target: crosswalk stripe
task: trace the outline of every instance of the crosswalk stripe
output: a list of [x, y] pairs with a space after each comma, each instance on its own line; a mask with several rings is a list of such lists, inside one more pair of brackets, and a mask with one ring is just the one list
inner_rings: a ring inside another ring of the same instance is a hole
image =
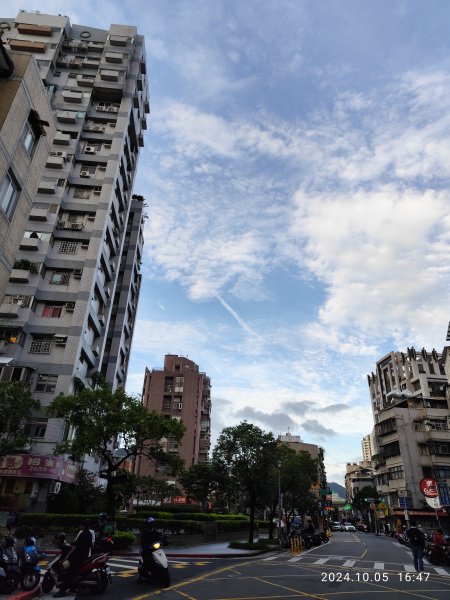
[[375, 562], [373, 568], [377, 570], [384, 570], [384, 562]]
[[450, 572], [449, 572], [442, 568], [438, 567], [434, 567], [434, 571], [435, 570], [437, 574], [445, 576], [450, 577]]
[[263, 559], [264, 562], [266, 562], [274, 560], [280, 557], [277, 555], [273, 555], [275, 556], [271, 556]]
[[138, 563], [137, 561], [133, 564], [134, 563], [129, 563], [112, 561], [108, 561], [108, 563], [107, 563], [109, 567], [120, 567], [131, 568], [134, 566], [136, 566], [136, 568]]
[[357, 561], [355, 560], [346, 560], [343, 565], [343, 566], [348, 567], [353, 567], [355, 565]]
[[412, 565], [404, 565], [404, 570], [407, 572], [414, 572], [416, 570], [414, 566]]
[[319, 564], [317, 565], [325, 564], [329, 559], [329, 557], [325, 558], [322, 558], [315, 561], [314, 562], [313, 564]]
[[302, 559], [304, 557], [300, 555], [301, 556], [296, 556], [288, 560], [287, 562], [296, 562]]

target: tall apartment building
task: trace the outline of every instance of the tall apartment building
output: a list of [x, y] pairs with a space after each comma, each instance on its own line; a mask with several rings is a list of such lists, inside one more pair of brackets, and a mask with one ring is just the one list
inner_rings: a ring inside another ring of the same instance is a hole
[[[0, 380], [24, 380], [44, 407], [60, 392], [69, 394], [92, 384], [95, 373], [102, 373], [113, 390], [125, 384], [141, 281], [144, 204], [142, 197], [131, 195], [149, 109], [144, 40], [133, 25], [112, 25], [106, 30], [71, 24], [68, 17], [22, 12], [15, 19], [0, 18], [3, 39], [17, 68], [11, 80], [0, 83], [0, 236], [2, 243], [0, 259]], [[30, 447], [0, 461], [0, 494], [3, 506], [43, 510], [49, 493], [57, 492], [62, 482], [73, 483], [75, 468], [67, 459], [52, 457], [54, 445], [74, 434], [59, 419], [47, 419], [44, 413], [35, 415], [26, 426], [33, 441]], [[98, 458], [86, 456], [83, 467], [96, 473], [99, 469]]]
[[[166, 355], [164, 361], [164, 369], [145, 370], [142, 400], [146, 408], [162, 414], [167, 418], [177, 419], [185, 425], [186, 431], [180, 444], [170, 438], [166, 442], [165, 450], [170, 453], [175, 453], [184, 461], [184, 465], [187, 470], [191, 465], [207, 461], [210, 445], [211, 422], [210, 418], [211, 408], [211, 385], [209, 377], [204, 373], [200, 372], [197, 364], [185, 357], [176, 355]], [[143, 456], [137, 456], [135, 464], [135, 474], [143, 476], [152, 476], [174, 482], [175, 478], [168, 473], [162, 464], [155, 465]]]
[[361, 442], [362, 450], [363, 461], [371, 461], [373, 453], [373, 443], [372, 436], [371, 434], [367, 434], [367, 435], [363, 437]]
[[441, 498], [445, 501], [449, 495], [450, 471], [450, 427], [448, 389], [448, 381], [444, 367], [445, 357], [434, 349], [430, 352], [424, 349], [420, 352], [408, 347], [407, 352], [391, 352], [376, 363], [376, 371], [367, 376], [374, 420], [374, 438], [375, 446], [372, 462], [375, 472], [375, 485], [380, 494], [387, 499], [391, 514], [402, 516], [404, 500], [398, 500], [406, 495], [407, 506], [412, 516], [426, 518], [431, 512], [418, 486], [424, 477], [432, 477], [437, 480]]

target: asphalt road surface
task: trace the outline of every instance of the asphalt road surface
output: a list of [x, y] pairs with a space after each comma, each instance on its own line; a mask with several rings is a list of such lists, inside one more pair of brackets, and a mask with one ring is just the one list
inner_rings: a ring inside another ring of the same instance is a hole
[[[113, 574], [113, 583], [102, 597], [109, 600], [143, 600], [155, 598], [166, 600], [275, 600], [298, 598], [313, 598], [323, 600], [388, 600], [405, 599], [448, 600], [450, 596], [450, 567], [427, 565], [422, 575], [416, 573], [410, 551], [390, 538], [361, 533], [336, 532], [329, 543], [294, 556], [290, 551], [276, 552], [255, 557], [206, 559], [188, 558], [170, 560], [171, 586], [165, 589], [158, 588], [150, 584], [136, 584], [138, 557], [112, 557], [109, 563]], [[92, 598], [89, 594], [83, 592], [78, 595], [77, 600]], [[51, 595], [42, 595], [39, 600], [50, 600]], [[67, 600], [73, 600], [75, 596], [67, 596]]]

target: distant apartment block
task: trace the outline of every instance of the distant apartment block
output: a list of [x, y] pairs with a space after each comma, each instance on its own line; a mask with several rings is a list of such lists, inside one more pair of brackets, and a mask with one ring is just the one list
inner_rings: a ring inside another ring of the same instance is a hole
[[[183, 461], [186, 469], [195, 464], [207, 461], [210, 447], [211, 427], [211, 383], [209, 377], [200, 371], [197, 364], [185, 357], [176, 355], [165, 355], [164, 369], [146, 369], [145, 373], [142, 397], [143, 403], [149, 410], [153, 410], [163, 415], [168, 419], [176, 419], [182, 422], [186, 428], [185, 434], [180, 444], [175, 440], [167, 439], [165, 448], [167, 452], [177, 454]], [[135, 474], [143, 476], [152, 476], [172, 482], [176, 479], [168, 472], [163, 464], [154, 464], [142, 456], [137, 456], [135, 463]]]
[[361, 442], [362, 450], [363, 461], [371, 461], [373, 453], [373, 443], [372, 436], [373, 435], [369, 434], [363, 437]]
[[[112, 25], [107, 29], [71, 24], [67, 16], [20, 12], [16, 18], [0, 17], [1, 36], [16, 67], [12, 78], [0, 82], [0, 381], [23, 380], [45, 408], [58, 393], [70, 394], [91, 385], [99, 372], [112, 389], [125, 386], [141, 281], [144, 205], [143, 198], [132, 193], [140, 152], [143, 146], [149, 102], [144, 39], [133, 25]], [[0, 461], [0, 486], [1, 508], [44, 511], [49, 495], [57, 492], [62, 484], [74, 482], [75, 467], [66, 457], [53, 457], [53, 446], [75, 434], [61, 420], [48, 419], [43, 412], [32, 417], [26, 427], [33, 444]], [[83, 467], [95, 473], [102, 467], [97, 457], [86, 455]]]

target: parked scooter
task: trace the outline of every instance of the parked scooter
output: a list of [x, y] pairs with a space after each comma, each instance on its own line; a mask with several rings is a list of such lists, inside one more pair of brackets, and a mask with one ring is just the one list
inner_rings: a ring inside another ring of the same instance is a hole
[[164, 587], [168, 587], [170, 584], [170, 575], [168, 567], [168, 561], [165, 553], [161, 546], [161, 542], [157, 541], [141, 549], [141, 557], [138, 566], [138, 582], [143, 580], [153, 579], [158, 582]]
[[442, 546], [431, 542], [427, 542], [424, 551], [424, 555], [431, 564], [437, 565], [441, 564], [446, 565], [450, 565], [450, 548], [448, 545]]
[[30, 591], [35, 588], [36, 588], [40, 581], [41, 575], [41, 569], [38, 563], [39, 559], [38, 550], [36, 544], [36, 538], [31, 535], [27, 535], [25, 539], [23, 547], [19, 553], [20, 585], [23, 591]]
[[16, 590], [19, 584], [20, 576], [19, 563], [17, 553], [14, 546], [15, 540], [12, 535], [6, 535], [0, 547], [0, 594], [10, 594]]
[[[110, 556], [110, 552], [94, 554], [90, 557], [81, 565], [76, 574], [73, 581], [73, 585], [76, 591], [83, 590], [88, 590], [92, 593], [97, 594], [101, 594], [106, 590], [108, 583], [112, 583], [112, 579], [110, 570], [106, 563]], [[57, 547], [61, 550], [61, 554], [56, 556], [54, 560], [50, 562], [42, 581], [41, 588], [42, 592], [47, 594], [61, 581], [64, 569], [65, 557], [72, 546], [66, 542], [65, 534], [61, 533], [54, 537]]]

